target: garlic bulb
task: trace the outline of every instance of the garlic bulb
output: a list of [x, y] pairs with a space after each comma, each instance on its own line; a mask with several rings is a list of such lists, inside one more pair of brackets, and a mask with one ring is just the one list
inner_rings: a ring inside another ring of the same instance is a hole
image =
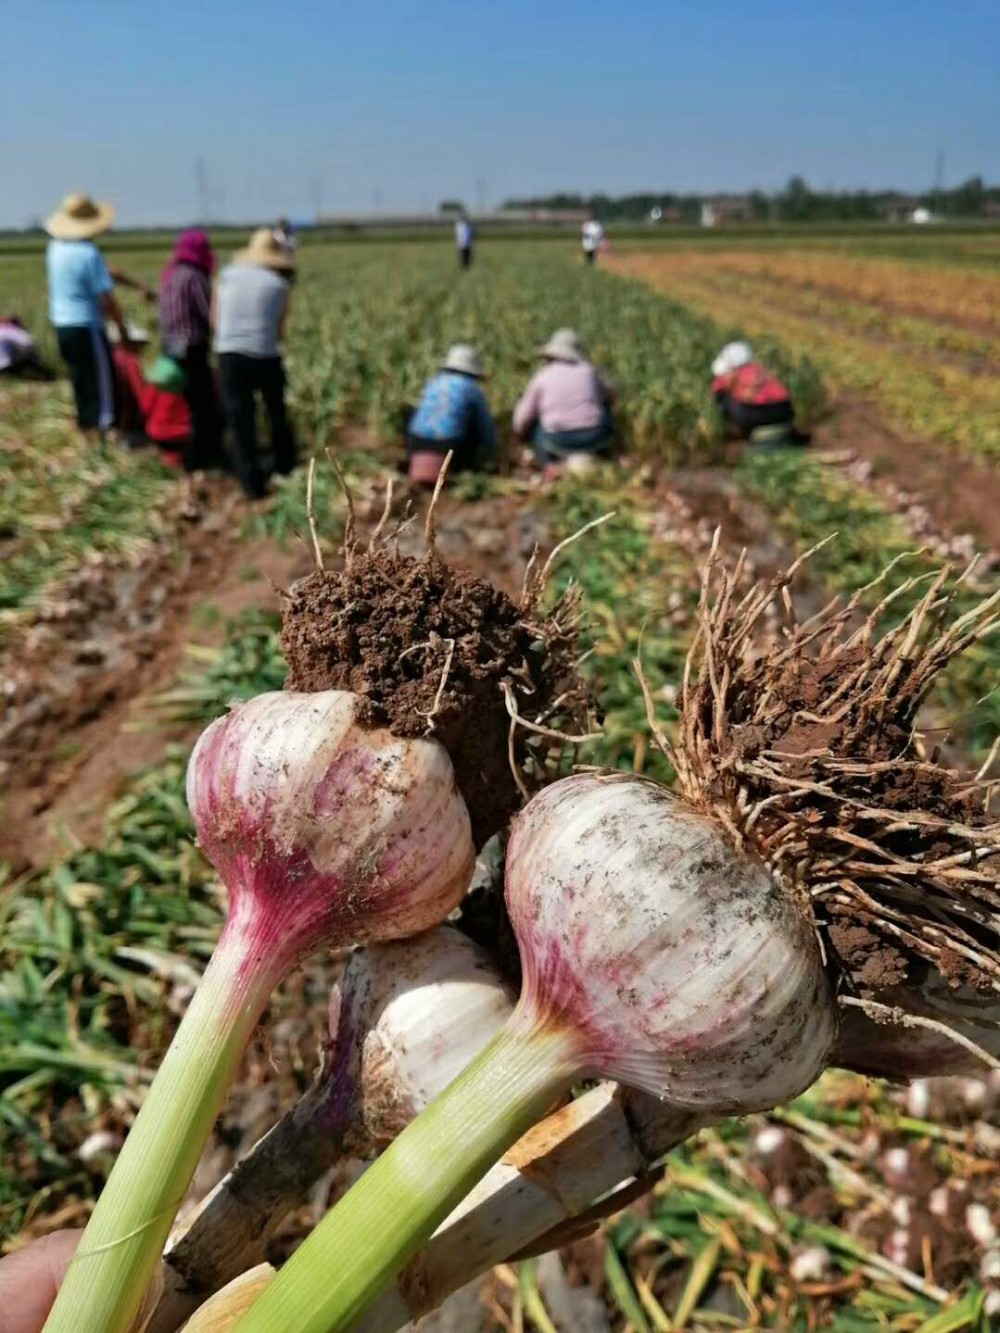
[[948, 1036], [948, 1029], [960, 1034], [994, 1056], [1000, 1058], [1000, 994], [979, 992], [968, 985], [954, 986], [938, 970], [929, 967], [924, 979], [878, 992], [879, 1003], [942, 1024], [944, 1031], [879, 1022], [855, 1007], [843, 1010], [837, 1042], [831, 1057], [832, 1063], [872, 1076], [902, 1081], [926, 1077], [983, 1073], [982, 1060]]
[[737, 854], [727, 833], [711, 819], [686, 809], [660, 786], [629, 776], [581, 774], [540, 791], [514, 822], [507, 858], [507, 904], [522, 953], [525, 1003], [550, 1022], [569, 1025], [578, 1035], [580, 1064], [590, 1073], [616, 1078], [688, 1108], [738, 1113], [770, 1107], [803, 1091], [824, 1068], [837, 1026], [814, 930], [803, 908], [759, 862]]
[[354, 1328], [374, 1298], [500, 1155], [581, 1075], [605, 1075], [650, 1092], [707, 1118], [771, 1106], [804, 1090], [824, 1067], [836, 1033], [835, 1012], [807, 907], [755, 861], [738, 852], [724, 827], [683, 807], [662, 787], [628, 774], [582, 774], [558, 781], [534, 796], [514, 821], [505, 867], [508, 909], [521, 954], [525, 982], [517, 1008], [499, 1035], [426, 1111], [408, 1126], [317, 1227], [239, 1324], [240, 1333], [327, 1333]]
[[189, 761], [187, 792], [199, 839], [230, 893], [227, 920], [208, 967], [88, 1224], [79, 1253], [48, 1320], [47, 1333], [68, 1333], [84, 1328], [121, 1333], [130, 1327], [176, 1211], [245, 1046], [276, 982], [305, 955], [320, 946], [393, 938], [427, 929], [442, 920], [463, 895], [475, 861], [467, 809], [457, 790], [449, 756], [435, 740], [400, 740], [384, 730], [365, 730], [355, 722], [355, 697], [343, 691], [314, 694], [272, 693], [244, 702], [204, 731]]
[[329, 940], [339, 944], [400, 937], [424, 930], [444, 919], [465, 892], [475, 860], [466, 808], [457, 790], [448, 753], [433, 739], [398, 739], [386, 730], [366, 730], [355, 723], [355, 696], [340, 690], [315, 694], [275, 692], [252, 698], [209, 726], [198, 741], [188, 767], [187, 797], [201, 845], [231, 893], [230, 913], [261, 936], [261, 946], [287, 956]]
[[439, 1095], [501, 1030], [515, 1005], [488, 954], [456, 928], [444, 926], [418, 937], [354, 952], [342, 983], [331, 999], [331, 1035], [336, 1029], [340, 1005], [350, 1005], [351, 1022], [361, 1034], [361, 1067], [351, 1127], [352, 1149], [368, 1157], [387, 1146], [414, 1117]]

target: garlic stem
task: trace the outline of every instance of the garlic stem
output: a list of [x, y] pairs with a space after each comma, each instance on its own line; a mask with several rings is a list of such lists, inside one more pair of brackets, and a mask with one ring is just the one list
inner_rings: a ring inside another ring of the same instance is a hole
[[203, 732], [188, 764], [187, 796], [200, 842], [229, 891], [229, 914], [216, 951], [89, 1224], [44, 1333], [126, 1333], [244, 1047], [274, 985], [295, 963], [322, 945], [398, 938], [441, 922], [464, 894], [475, 859], [468, 818], [447, 753], [436, 741], [403, 739], [356, 724], [356, 696], [338, 690], [316, 694], [270, 693], [238, 705]]
[[526, 1251], [556, 1249], [568, 1224], [591, 1212], [600, 1201], [611, 1200], [599, 1211], [603, 1217], [625, 1205], [620, 1195], [627, 1182], [646, 1177], [664, 1155], [699, 1129], [705, 1119], [643, 1095], [627, 1096], [615, 1084], [605, 1083], [587, 1092], [528, 1131], [447, 1219], [401, 1273], [395, 1285], [383, 1291], [355, 1327], [355, 1333], [392, 1333], [438, 1307], [450, 1294], [494, 1266]]
[[173, 1330], [210, 1295], [265, 1258], [268, 1242], [289, 1211], [302, 1203], [320, 1176], [342, 1156], [344, 1124], [333, 1123], [324, 1089], [314, 1084], [287, 1114], [283, 1116], [203, 1202], [189, 1229], [166, 1251], [164, 1266], [165, 1290], [145, 1333], [165, 1333]]
[[373, 1300], [498, 1157], [542, 1116], [573, 1078], [579, 1061], [574, 1034], [559, 1025], [536, 1025], [520, 1006], [505, 1028], [444, 1093], [403, 1132], [312, 1233], [237, 1326], [238, 1333], [322, 1333], [352, 1329]]
[[97, 1333], [131, 1326], [157, 1264], [173, 1219], [247, 1043], [283, 966], [260, 968], [260, 951], [251, 934], [232, 922], [226, 928], [104, 1188], [44, 1328], [44, 1333]]
[[609, 1075], [706, 1117], [773, 1106], [803, 1090], [823, 1068], [835, 1037], [836, 1019], [812, 926], [798, 897], [735, 847], [720, 824], [679, 804], [654, 783], [616, 774], [574, 775], [542, 789], [516, 818], [508, 847], [505, 894], [523, 965], [524, 986], [518, 1008], [498, 1038], [400, 1137], [320, 1224], [238, 1328], [244, 1333], [321, 1333], [353, 1329], [373, 1300], [472, 1185], [529, 1123], [524, 1114], [582, 1075]]
[[313, 1185], [340, 1157], [346, 1141], [352, 1156], [373, 1157], [450, 1083], [502, 1028], [514, 1005], [488, 954], [454, 927], [441, 926], [420, 936], [354, 951], [331, 998], [329, 1040], [317, 1078], [303, 1096], [208, 1195], [182, 1234], [173, 1238], [164, 1259], [165, 1291], [146, 1333], [172, 1333], [211, 1293], [266, 1257], [267, 1244], [287, 1213], [304, 1201]]

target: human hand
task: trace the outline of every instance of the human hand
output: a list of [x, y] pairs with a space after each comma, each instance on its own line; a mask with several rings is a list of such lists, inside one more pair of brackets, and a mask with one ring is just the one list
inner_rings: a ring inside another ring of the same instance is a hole
[[65, 1229], [51, 1233], [0, 1259], [0, 1333], [40, 1333], [82, 1234], [80, 1230]]

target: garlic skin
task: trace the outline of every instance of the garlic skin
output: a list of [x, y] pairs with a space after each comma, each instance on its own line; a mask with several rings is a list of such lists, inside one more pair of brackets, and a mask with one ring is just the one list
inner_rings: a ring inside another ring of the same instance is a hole
[[331, 999], [331, 1037], [336, 1038], [340, 1006], [349, 1006], [352, 1025], [364, 1033], [351, 1127], [352, 1147], [368, 1157], [385, 1148], [417, 1114], [439, 1095], [498, 1033], [514, 1010], [514, 1001], [488, 954], [458, 929], [444, 925], [419, 937], [358, 950], [351, 956], [341, 984]]
[[822, 1072], [836, 1035], [836, 1016], [814, 931], [802, 908], [760, 863], [738, 852], [719, 823], [686, 808], [661, 786], [627, 774], [579, 774], [556, 782], [538, 793], [515, 819], [507, 855], [507, 900], [524, 967], [523, 1002], [540, 1023], [567, 1025], [577, 1034], [580, 1063], [591, 1074], [618, 1079], [687, 1108], [732, 1114], [769, 1108], [798, 1094]]
[[475, 860], [467, 810], [455, 784], [451, 760], [435, 740], [396, 738], [386, 730], [361, 728], [355, 721], [355, 696], [342, 690], [312, 693], [271, 692], [241, 703], [205, 730], [192, 753], [187, 774], [187, 797], [200, 843], [230, 892], [229, 930], [249, 932], [257, 948], [280, 954], [284, 966], [323, 942], [346, 943], [388, 939], [420, 932], [443, 920], [464, 894]]
[[[902, 1082], [929, 1077], [966, 1075], [983, 1076], [983, 1064], [977, 1056], [941, 1033], [926, 1029], [879, 1023], [857, 1008], [842, 1012], [838, 1037], [831, 1059], [834, 1064], [865, 1074]], [[878, 1002], [915, 1015], [930, 1018], [964, 1035], [995, 1057], [1000, 1057], [1000, 995], [985, 994], [965, 984], [955, 987], [934, 968], [928, 968], [926, 976], [918, 983], [908, 983], [877, 992]]]

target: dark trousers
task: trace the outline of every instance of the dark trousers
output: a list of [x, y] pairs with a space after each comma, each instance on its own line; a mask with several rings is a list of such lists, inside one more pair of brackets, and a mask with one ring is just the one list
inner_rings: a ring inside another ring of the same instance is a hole
[[742, 435], [749, 436], [752, 431], [759, 427], [788, 424], [792, 423], [794, 416], [792, 404], [788, 399], [770, 403], [756, 404], [741, 403], [729, 394], [719, 394], [718, 399], [723, 414], [735, 430]]
[[56, 328], [57, 341], [61, 355], [66, 365], [74, 396], [78, 426], [83, 430], [108, 430], [115, 424], [114, 380], [110, 350], [103, 329], [92, 326], [64, 326]]
[[256, 430], [256, 394], [260, 394], [269, 420], [274, 473], [287, 474], [293, 470], [296, 460], [296, 446], [284, 399], [285, 377], [280, 357], [260, 358], [237, 353], [220, 353], [218, 358], [224, 414], [230, 431], [234, 468], [246, 494], [252, 498], [259, 498], [266, 493], [267, 477], [261, 465]]
[[466, 269], [471, 266], [473, 257], [473, 251], [471, 246], [459, 248], [459, 264], [462, 269]]
[[223, 422], [207, 345], [188, 346], [184, 354], [176, 359], [185, 372], [187, 383], [185, 394], [192, 421], [190, 443], [184, 451], [184, 468], [188, 471], [221, 467], [226, 463], [222, 445]]
[[593, 265], [596, 263], [597, 252], [595, 248], [585, 249], [584, 252], [585, 260], [588, 264]]
[[542, 465], [562, 461], [574, 454], [584, 453], [595, 455], [605, 454], [610, 451], [613, 434], [613, 424], [610, 411], [606, 410], [602, 421], [594, 427], [572, 431], [548, 432], [538, 423], [532, 437], [532, 442], [537, 458]]

